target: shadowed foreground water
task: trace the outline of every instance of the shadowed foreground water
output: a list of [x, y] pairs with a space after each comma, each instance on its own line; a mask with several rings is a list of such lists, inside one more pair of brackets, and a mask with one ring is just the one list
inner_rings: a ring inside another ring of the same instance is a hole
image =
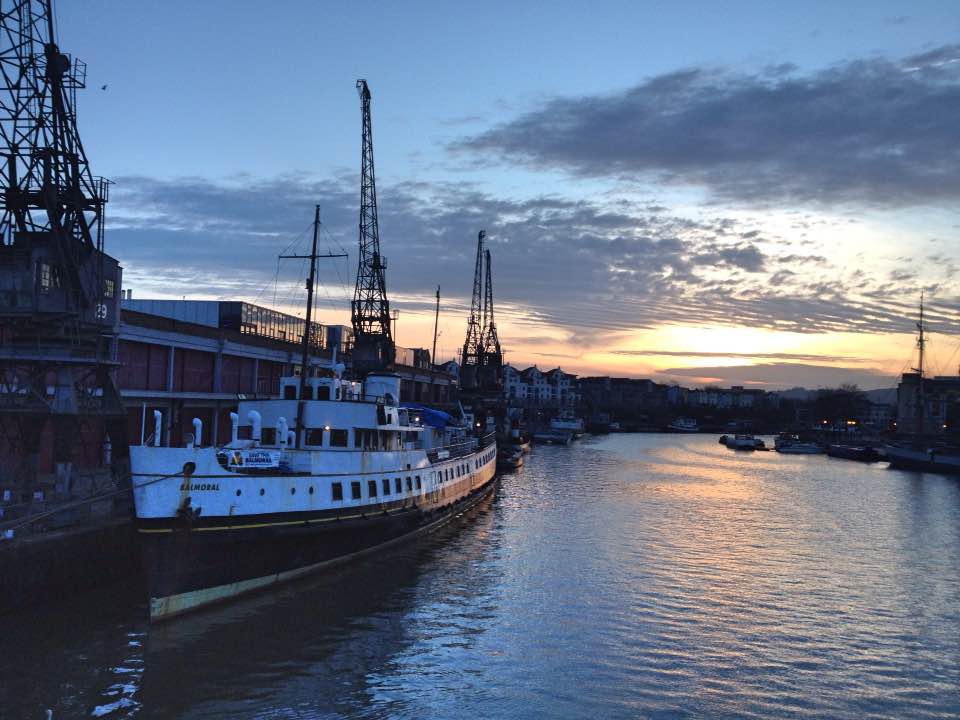
[[523, 470], [504, 476], [497, 497], [437, 535], [364, 563], [157, 627], [150, 627], [137, 583], [0, 619], [0, 717], [39, 718], [52, 707], [55, 719], [89, 716], [155, 718], [515, 718], [726, 717], [920, 718], [960, 716], [960, 480], [818, 457], [733, 453], [708, 436], [615, 435], [586, 439], [569, 447], [537, 447]]

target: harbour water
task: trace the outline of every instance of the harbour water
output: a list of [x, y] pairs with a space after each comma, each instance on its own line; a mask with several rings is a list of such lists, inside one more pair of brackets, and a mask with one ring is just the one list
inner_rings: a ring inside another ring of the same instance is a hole
[[49, 707], [54, 717], [163, 718], [536, 718], [747, 718], [927, 718], [960, 716], [960, 479], [894, 470], [824, 457], [731, 452], [710, 436], [625, 435], [586, 438], [570, 446], [536, 447], [522, 470], [504, 475], [496, 496], [452, 527], [372, 560], [160, 626], [148, 627], [142, 589], [137, 581], [0, 618], [0, 718], [42, 718]]

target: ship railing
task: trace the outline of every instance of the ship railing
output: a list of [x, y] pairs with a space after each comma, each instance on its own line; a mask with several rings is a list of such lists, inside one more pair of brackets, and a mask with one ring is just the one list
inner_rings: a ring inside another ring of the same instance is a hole
[[431, 462], [470, 455], [476, 451], [492, 444], [495, 440], [496, 432], [490, 432], [478, 438], [472, 437], [460, 442], [437, 447], [427, 450], [427, 455]]

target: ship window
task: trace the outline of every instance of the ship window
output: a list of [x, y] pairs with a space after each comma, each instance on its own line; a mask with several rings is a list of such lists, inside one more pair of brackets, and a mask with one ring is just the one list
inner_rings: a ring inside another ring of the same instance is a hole
[[412, 482], [412, 478], [408, 476], [406, 478], [406, 488], [408, 492], [413, 490]]
[[415, 484], [417, 489], [421, 489], [421, 480], [420, 476], [416, 476], [415, 479]]
[[335, 447], [348, 447], [348, 431], [344, 429], [332, 429], [330, 432], [330, 446]]
[[327, 386], [321, 386], [317, 388], [317, 400], [329, 401], [330, 397], [330, 388]]
[[323, 438], [323, 429], [319, 428], [314, 429], [307, 429], [306, 434], [305, 444], [313, 446], [322, 446]]
[[391, 487], [389, 478], [382, 479], [382, 485], [383, 495], [387, 495], [391, 494]]
[[338, 482], [331, 484], [332, 494], [332, 501], [343, 501], [343, 491], [342, 484]]
[[261, 441], [263, 444], [270, 445], [276, 444], [276, 428], [262, 428], [261, 433]]
[[377, 497], [378, 492], [377, 484], [376, 480], [368, 480], [368, 495], [371, 499]]
[[359, 481], [351, 481], [351, 493], [352, 499], [356, 500], [361, 499], [361, 485]]
[[284, 388], [284, 399], [290, 400], [292, 399], [296, 399], [296, 394], [297, 388], [293, 385], [286, 385]]
[[395, 492], [398, 493], [402, 493], [402, 482], [401, 478], [397, 477], [396, 479], [395, 477]]
[[252, 439], [252, 425], [242, 425], [238, 427], [238, 439], [244, 440], [248, 440]]

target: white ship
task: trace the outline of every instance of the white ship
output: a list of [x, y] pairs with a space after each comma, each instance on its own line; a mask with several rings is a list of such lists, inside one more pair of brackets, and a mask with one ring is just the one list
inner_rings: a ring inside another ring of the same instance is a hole
[[398, 404], [400, 378], [387, 373], [369, 375], [363, 383], [344, 381], [339, 376], [304, 379], [305, 399], [299, 404], [300, 377], [283, 378], [280, 399], [242, 401], [232, 417], [232, 441], [223, 448], [203, 444], [203, 425], [195, 419], [193, 441], [186, 447], [159, 447], [162, 417], [156, 412], [153, 442], [130, 448], [137, 528], [146, 541], [150, 580], [150, 616], [154, 621], [298, 576], [336, 562], [370, 553], [413, 534], [430, 530], [490, 492], [495, 474], [497, 450], [493, 432], [478, 438], [476, 429], [458, 423], [444, 412]]

